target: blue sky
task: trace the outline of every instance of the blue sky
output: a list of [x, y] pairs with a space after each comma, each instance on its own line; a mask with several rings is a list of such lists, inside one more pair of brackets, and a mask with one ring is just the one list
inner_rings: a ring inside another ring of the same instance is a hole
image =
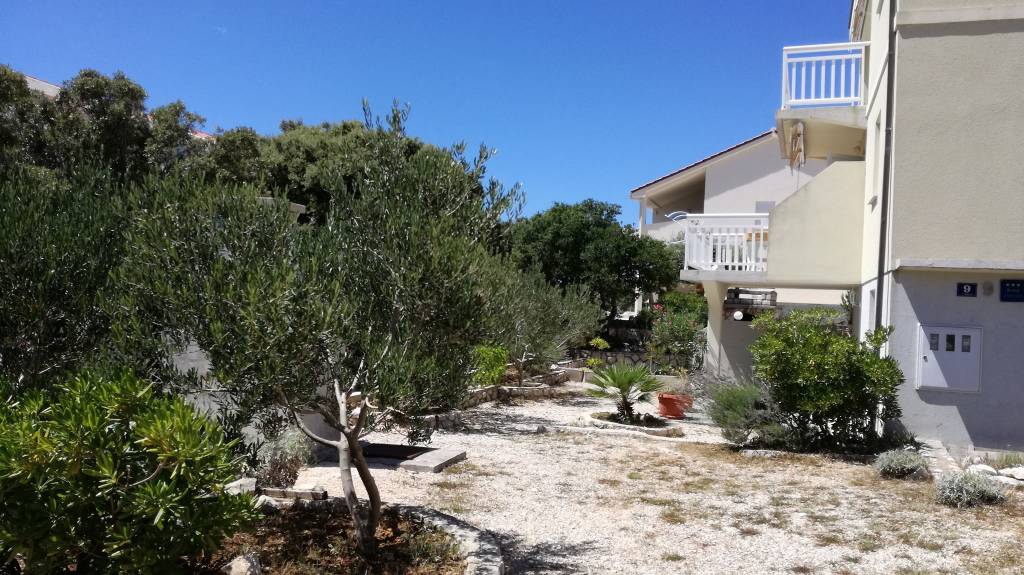
[[150, 107], [178, 99], [208, 118], [207, 130], [249, 125], [266, 134], [275, 133], [281, 118], [300, 118], [309, 123], [360, 117], [363, 97], [381, 114], [396, 100], [411, 105], [409, 132], [438, 145], [466, 141], [472, 150], [481, 142], [500, 151], [490, 165], [492, 175], [506, 183], [522, 182], [528, 198], [527, 213], [545, 209], [555, 201], [572, 202], [591, 197], [624, 205], [626, 221], [636, 218], [626, 192], [635, 186], [771, 127], [779, 101], [781, 49], [786, 45], [845, 41], [849, 0], [512, 1], [227, 2], [221, 1], [128, 2], [19, 1], [0, 4], [0, 61], [28, 74], [59, 83], [87, 66], [109, 74], [120, 69], [147, 88]]

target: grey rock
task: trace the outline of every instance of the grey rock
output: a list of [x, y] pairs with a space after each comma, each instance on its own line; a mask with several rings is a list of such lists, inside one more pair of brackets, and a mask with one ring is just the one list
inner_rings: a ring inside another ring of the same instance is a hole
[[969, 466], [967, 471], [972, 473], [976, 473], [989, 476], [994, 476], [999, 473], [993, 468], [991, 466], [979, 463], [974, 464]]
[[255, 507], [265, 514], [272, 514], [281, 509], [281, 503], [274, 498], [266, 495], [260, 495], [255, 501]]
[[999, 475], [1012, 478], [1020, 481], [1024, 481], [1024, 467], [1013, 467], [999, 470]]
[[225, 485], [225, 493], [236, 495], [246, 493], [254, 493], [256, 489], [256, 479], [244, 477]]
[[254, 554], [245, 554], [235, 558], [229, 563], [222, 568], [222, 572], [228, 575], [262, 575], [263, 571], [258, 557]]
[[542, 424], [538, 425], [535, 431], [539, 434], [540, 433], [546, 433], [548, 430], [546, 426]]
[[1002, 476], [994, 476], [989, 479], [995, 482], [1008, 487], [1013, 488], [1019, 488], [1024, 485], [1024, 481], [1017, 480], [1010, 477]]

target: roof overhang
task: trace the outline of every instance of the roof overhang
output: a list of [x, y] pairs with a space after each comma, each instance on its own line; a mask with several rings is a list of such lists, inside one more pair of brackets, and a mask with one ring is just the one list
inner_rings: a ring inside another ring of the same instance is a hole
[[912, 258], [902, 258], [896, 260], [894, 270], [931, 271], [956, 271], [995, 272], [999, 273], [1014, 272], [1024, 272], [1024, 261], [1016, 260], [992, 260], [958, 259]]
[[644, 184], [630, 191], [630, 199], [643, 199], [678, 187], [694, 181], [703, 176], [707, 168], [711, 165], [745, 149], [753, 146], [775, 135], [775, 129], [772, 129], [690, 164], [670, 173]]

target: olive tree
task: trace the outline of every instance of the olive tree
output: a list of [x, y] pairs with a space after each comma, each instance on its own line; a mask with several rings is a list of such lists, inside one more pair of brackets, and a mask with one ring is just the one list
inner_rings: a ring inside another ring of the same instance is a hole
[[16, 166], [0, 171], [0, 263], [0, 376], [36, 388], [88, 362], [109, 333], [109, 317], [102, 311], [101, 301], [110, 290], [109, 273], [117, 266], [123, 251], [123, 215], [133, 201], [130, 193], [97, 170], [81, 170], [69, 181], [63, 181], [47, 169], [30, 166]]
[[529, 368], [543, 366], [562, 357], [568, 347], [581, 344], [599, 329], [605, 314], [586, 286], [572, 285], [564, 289], [548, 284], [543, 275], [537, 271], [517, 272], [513, 263], [504, 258], [493, 258], [481, 273], [482, 287], [489, 296], [485, 298], [487, 338], [507, 350], [520, 384]]
[[[464, 159], [460, 147], [447, 150], [426, 145], [413, 155], [405, 154], [404, 114], [395, 110], [387, 126], [369, 125], [374, 134], [371, 152], [375, 160], [345, 203], [334, 205], [321, 226], [296, 225], [284, 200], [261, 202], [259, 189], [222, 182], [207, 183], [193, 176], [146, 180], [143, 192], [159, 202], [161, 208], [136, 212], [127, 235], [131, 250], [113, 276], [123, 288], [123, 298], [110, 304], [116, 338], [110, 354], [131, 365], [152, 367], [154, 379], [167, 371], [168, 361], [152, 362], [151, 357], [170, 357], [192, 346], [204, 352], [211, 366], [207, 377], [186, 377], [184, 389], [215, 402], [229, 429], [248, 426], [272, 436], [288, 417], [313, 440], [337, 450], [343, 491], [363, 551], [371, 554], [382, 501], [358, 440], [371, 430], [427, 410], [452, 408], [461, 402], [468, 385], [471, 348], [482, 340], [486, 293], [475, 273], [489, 262], [488, 240], [516, 203], [517, 189], [506, 190], [496, 183], [482, 184], [484, 153], [474, 163]], [[362, 507], [355, 493], [353, 466], [368, 494], [368, 505]]]

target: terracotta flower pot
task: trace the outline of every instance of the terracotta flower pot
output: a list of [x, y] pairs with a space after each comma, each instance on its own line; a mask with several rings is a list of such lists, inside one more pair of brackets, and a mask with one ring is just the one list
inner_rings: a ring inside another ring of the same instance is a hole
[[658, 400], [659, 414], [665, 418], [676, 419], [680, 419], [685, 417], [685, 412], [691, 408], [693, 404], [693, 396], [686, 394], [658, 393]]

